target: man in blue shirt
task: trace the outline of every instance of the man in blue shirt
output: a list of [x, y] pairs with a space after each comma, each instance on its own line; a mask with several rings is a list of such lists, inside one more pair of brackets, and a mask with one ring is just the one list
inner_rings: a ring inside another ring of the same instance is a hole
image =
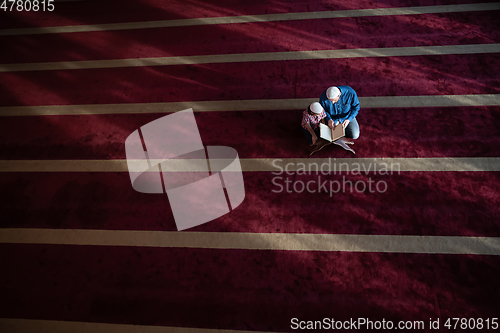
[[338, 125], [344, 126], [345, 130], [346, 138], [357, 139], [359, 136], [359, 127], [356, 118], [360, 108], [360, 104], [356, 93], [350, 86], [333, 86], [325, 90], [320, 97], [319, 102], [326, 112], [326, 120], [329, 127], [333, 128]]

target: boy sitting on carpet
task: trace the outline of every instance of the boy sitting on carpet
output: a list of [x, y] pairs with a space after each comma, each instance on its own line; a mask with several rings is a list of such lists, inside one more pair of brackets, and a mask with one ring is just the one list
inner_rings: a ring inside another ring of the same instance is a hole
[[326, 113], [320, 103], [314, 101], [303, 113], [302, 124], [302, 129], [310, 145], [316, 145], [317, 142], [320, 135], [320, 131], [319, 124], [321, 122], [325, 124]]

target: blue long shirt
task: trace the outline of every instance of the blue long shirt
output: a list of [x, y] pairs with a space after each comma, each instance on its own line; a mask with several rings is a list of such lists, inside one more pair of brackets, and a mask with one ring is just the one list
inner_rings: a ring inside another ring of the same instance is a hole
[[321, 94], [319, 102], [325, 110], [327, 115], [326, 120], [328, 121], [332, 118], [334, 122], [338, 121], [341, 123], [348, 118], [350, 122], [356, 117], [360, 109], [360, 104], [356, 93], [351, 87], [347, 86], [337, 86], [341, 92], [341, 95], [338, 101], [334, 104], [327, 98], [326, 94], [326, 90]]

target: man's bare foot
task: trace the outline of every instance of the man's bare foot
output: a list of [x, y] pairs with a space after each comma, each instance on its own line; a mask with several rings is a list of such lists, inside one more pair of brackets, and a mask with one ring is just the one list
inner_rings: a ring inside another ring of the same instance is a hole
[[344, 140], [345, 144], [352, 145], [354, 144], [354, 141], [352, 141], [344, 137], [345, 138], [341, 138]]
[[351, 145], [355, 143], [354, 142], [347, 140], [343, 138], [341, 138], [333, 142], [335, 144], [340, 146], [346, 150], [352, 152], [354, 155], [355, 153], [355, 151], [347, 145]]

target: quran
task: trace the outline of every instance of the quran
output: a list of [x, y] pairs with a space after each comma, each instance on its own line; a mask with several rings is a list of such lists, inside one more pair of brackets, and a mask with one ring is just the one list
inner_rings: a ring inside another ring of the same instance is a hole
[[320, 123], [320, 137], [328, 141], [329, 142], [333, 142], [345, 136], [345, 130], [342, 124], [336, 125], [334, 129], [332, 129], [326, 125]]

